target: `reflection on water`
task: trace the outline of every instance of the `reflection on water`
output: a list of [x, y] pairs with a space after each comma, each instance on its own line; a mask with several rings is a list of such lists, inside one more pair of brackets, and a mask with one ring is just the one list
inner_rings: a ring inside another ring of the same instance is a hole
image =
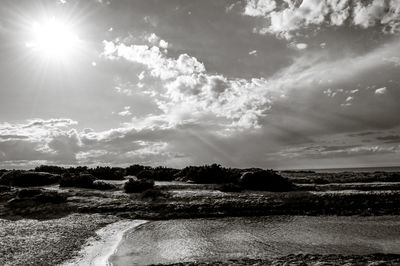
[[400, 221], [395, 216], [373, 217], [339, 217], [329, 216], [321, 217], [299, 216], [272, 216], [264, 217], [223, 218], [213, 219], [191, 219], [160, 221], [151, 222], [132, 230], [128, 231], [115, 254], [109, 260], [114, 265], [135, 265], [169, 263], [188, 261], [199, 261], [232, 259], [243, 257], [257, 258], [264, 257], [281, 256], [294, 253], [347, 254], [392, 253], [400, 253]]

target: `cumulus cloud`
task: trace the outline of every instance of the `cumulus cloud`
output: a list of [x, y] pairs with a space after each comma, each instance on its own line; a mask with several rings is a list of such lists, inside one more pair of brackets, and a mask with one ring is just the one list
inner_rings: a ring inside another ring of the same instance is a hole
[[[336, 84], [344, 81], [353, 79], [361, 74], [381, 66], [391, 64], [383, 58], [391, 58], [399, 53], [400, 46], [398, 42], [389, 43], [360, 56], [348, 57], [333, 60], [324, 53], [305, 54], [295, 59], [292, 65], [279, 71], [269, 78], [258, 78], [248, 79], [228, 78], [222, 75], [207, 73], [206, 66], [196, 58], [187, 54], [181, 54], [175, 58], [169, 57], [157, 47], [149, 47], [145, 45], [132, 45], [128, 46], [122, 43], [105, 41], [104, 55], [111, 60], [123, 59], [146, 66], [146, 75], [160, 80], [162, 82], [155, 88], [151, 90], [154, 100], [169, 122], [173, 124], [178, 124], [183, 122], [200, 120], [206, 117], [213, 117], [217, 123], [224, 124], [227, 130], [251, 128], [259, 128], [261, 119], [266, 116], [274, 103], [285, 98], [287, 93], [294, 90], [310, 87], [314, 88], [332, 86], [332, 82]], [[337, 89], [325, 89], [324, 93], [332, 98], [341, 91]], [[352, 104], [353, 96], [342, 104], [348, 106]], [[305, 47], [304, 43], [299, 45], [300, 49]], [[351, 94], [358, 92], [353, 89]], [[142, 72], [139, 76], [145, 76]], [[346, 64], [346, 68], [341, 67]]]
[[[56, 160], [60, 160], [64, 162], [74, 162], [74, 153], [79, 145], [79, 140], [77, 136], [77, 132], [70, 127], [77, 124], [77, 122], [70, 119], [51, 119], [47, 120], [39, 119], [30, 120], [25, 123], [18, 123], [14, 124], [4, 123], [0, 124], [0, 137], [1, 135], [0, 148], [4, 154], [2, 161], [30, 159], [31, 160], [46, 160], [51, 159]], [[3, 136], [15, 136], [5, 138]]]
[[150, 47], [146, 45], [128, 45], [106, 41], [104, 41], [104, 56], [110, 59], [114, 59], [120, 57], [124, 58], [129, 61], [145, 65], [151, 70], [151, 75], [165, 80], [173, 78], [183, 74], [190, 74], [204, 72], [205, 68], [203, 64], [198, 61], [197, 59], [186, 54], [182, 54], [176, 59], [166, 57], [164, 53], [157, 46]]
[[264, 16], [275, 9], [276, 8], [276, 4], [274, 0], [249, 0], [244, 10], [244, 14], [250, 16]]
[[97, 132], [91, 129], [86, 129], [79, 131], [74, 128], [75, 121], [67, 119], [52, 119], [48, 120], [37, 119], [21, 123], [0, 123], [0, 167], [6, 167], [35, 166], [38, 164], [52, 164], [69, 165], [86, 164], [93, 165], [114, 163], [119, 165], [133, 163], [131, 162], [154, 164], [162, 164], [177, 156], [176, 154], [168, 150], [168, 144], [161, 140], [169, 134], [172, 135], [166, 128], [160, 127], [147, 127], [140, 129], [132, 126], [128, 127], [123, 127]]
[[159, 45], [160, 48], [167, 49], [169, 45], [169, 43], [164, 40], [160, 40]]
[[380, 95], [382, 95], [386, 93], [387, 92], [387, 88], [385, 87], [381, 87], [383, 88], [379, 88], [375, 90], [375, 94]]
[[250, 80], [240, 79], [229, 79], [221, 75], [215, 74], [208, 74], [203, 63], [199, 62], [197, 58], [184, 54], [179, 55], [177, 59], [168, 57], [156, 47], [149, 47], [145, 45], [135, 45], [127, 46], [124, 44], [105, 41], [104, 55], [110, 59], [123, 58], [131, 62], [142, 64], [147, 67], [150, 75], [164, 81], [164, 86], [165, 90], [159, 93], [159, 97], [157, 101], [159, 108], [169, 115], [171, 122], [175, 122], [184, 119], [185, 115], [189, 114], [193, 117], [196, 114], [211, 113], [218, 117], [222, 117], [231, 120], [231, 125], [235, 127], [240, 127], [247, 128], [258, 127], [258, 121], [259, 117], [264, 116], [266, 111], [270, 108], [270, 103], [274, 97], [279, 97], [279, 93], [269, 89], [268, 88], [266, 79], [254, 79]]
[[300, 1], [290, 0], [281, 2], [272, 0], [268, 1], [262, 1], [248, 0], [243, 12], [244, 15], [262, 17], [265, 19], [266, 26], [258, 31], [262, 34], [271, 33], [283, 38], [291, 39], [296, 31], [312, 26], [330, 25], [331, 26], [342, 26], [347, 20], [351, 25], [367, 28], [378, 24], [383, 25], [383, 31], [389, 33], [397, 33], [400, 29], [400, 5], [398, 0], [385, 0], [363, 1], [364, 2], [345, 0], [306, 0]]

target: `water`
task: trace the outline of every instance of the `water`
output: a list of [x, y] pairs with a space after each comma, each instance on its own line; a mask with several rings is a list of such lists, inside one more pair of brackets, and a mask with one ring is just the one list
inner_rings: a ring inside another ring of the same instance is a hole
[[400, 253], [400, 220], [395, 216], [367, 217], [345, 217], [325, 216], [321, 217], [303, 216], [271, 216], [269, 217], [254, 217], [203, 219], [190, 219], [159, 221], [154, 221], [127, 232], [116, 252], [109, 260], [113, 265], [129, 265], [164, 264], [188, 261], [207, 261], [231, 259], [244, 257], [255, 258], [262, 258], [280, 256], [296, 253], [343, 254]]
[[347, 168], [333, 168], [313, 169], [301, 169], [304, 170], [308, 170], [313, 171], [317, 173], [332, 173], [349, 172], [353, 172], [357, 173], [364, 172], [377, 172], [375, 171], [384, 172], [400, 172], [400, 167], [398, 166], [393, 166], [391, 167], [367, 167]]

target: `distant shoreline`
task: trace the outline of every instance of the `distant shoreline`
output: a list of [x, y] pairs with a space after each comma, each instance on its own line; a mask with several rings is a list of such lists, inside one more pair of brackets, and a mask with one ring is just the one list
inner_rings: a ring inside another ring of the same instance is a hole
[[384, 166], [380, 167], [354, 167], [334, 168], [311, 168], [281, 169], [276, 169], [279, 171], [313, 171], [319, 173], [329, 173], [350, 172], [373, 172], [377, 171], [396, 172], [400, 172], [400, 166]]

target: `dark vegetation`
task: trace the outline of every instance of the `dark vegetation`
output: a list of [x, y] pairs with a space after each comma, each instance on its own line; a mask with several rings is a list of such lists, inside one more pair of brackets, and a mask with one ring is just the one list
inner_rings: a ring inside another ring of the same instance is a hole
[[124, 185], [124, 191], [127, 193], [140, 193], [145, 191], [154, 187], [154, 180], [150, 179], [141, 179], [129, 178], [127, 182]]
[[65, 175], [64, 173], [60, 181], [60, 187], [70, 187], [87, 188], [91, 188], [93, 185], [93, 183], [96, 179], [93, 175], [85, 173], [81, 174], [74, 174], [66, 173]]
[[175, 180], [176, 176], [180, 171], [181, 170], [171, 168], [163, 167], [159, 166], [159, 167], [143, 169], [143, 170], [137, 173], [137, 178], [142, 179], [150, 179], [158, 181], [171, 181]]
[[25, 207], [25, 206], [29, 205], [46, 204], [55, 204], [62, 203], [66, 201], [66, 196], [59, 193], [55, 191], [48, 191], [41, 189], [22, 189], [16, 192], [16, 197], [8, 201], [7, 204], [11, 207], [17, 208], [21, 206]]
[[260, 170], [252, 172], [244, 172], [240, 178], [240, 184], [243, 188], [251, 190], [256, 190], [271, 191], [282, 192], [287, 191], [294, 190], [294, 185], [287, 179], [281, 176], [276, 172], [272, 170]]
[[[321, 215], [379, 215], [400, 213], [400, 183], [382, 182], [397, 180], [398, 173], [377, 172], [373, 173], [339, 173], [279, 172], [254, 168], [244, 169], [226, 168], [215, 164], [202, 166], [190, 166], [181, 170], [171, 168], [134, 165], [126, 168], [106, 167], [89, 168], [85, 167], [66, 168], [54, 166], [42, 166], [30, 171], [4, 171], [0, 178], [0, 217], [8, 215], [24, 215], [28, 217], [55, 217], [59, 215], [73, 212], [114, 214], [131, 218], [158, 219], [221, 216], [239, 216], [280, 214]], [[124, 173], [123, 179], [114, 181], [106, 179], [122, 178], [120, 173]], [[369, 183], [365, 180], [372, 182], [377, 180], [381, 183]], [[226, 193], [214, 193], [216, 189]], [[170, 180], [179, 182], [157, 182]], [[347, 179], [357, 183], [346, 183]], [[108, 178], [105, 173], [111, 174], [112, 178]], [[48, 169], [49, 173], [41, 172]]]
[[240, 185], [236, 183], [225, 183], [227, 184], [222, 184], [217, 187], [217, 189], [223, 192], [239, 192], [243, 191], [243, 187]]
[[276, 171], [270, 170], [225, 168], [217, 164], [198, 166], [189, 166], [182, 169], [177, 169], [165, 167], [152, 167], [135, 164], [126, 168], [114, 167], [100, 167], [90, 168], [83, 166], [65, 168], [58, 166], [52, 166], [44, 165], [36, 167], [33, 171], [24, 171], [14, 170], [3, 173], [0, 179], [0, 185], [17, 186], [39, 186], [59, 183], [61, 187], [66, 187], [89, 188], [101, 190], [115, 189], [115, 185], [99, 180], [123, 180], [132, 176], [136, 179], [129, 179], [124, 188], [125, 192], [130, 193], [138, 193], [151, 188], [154, 186], [154, 181], [172, 181], [177, 180], [190, 182], [200, 184], [220, 184], [219, 189], [226, 192], [238, 192], [244, 190], [287, 191], [294, 189], [294, 187], [287, 178], [280, 176]]
[[152, 200], [152, 201], [161, 199], [165, 199], [169, 197], [168, 193], [158, 188], [150, 188], [152, 189], [148, 189], [142, 192], [140, 198], [144, 200]]
[[12, 170], [14, 171], [5, 172], [0, 178], [0, 185], [17, 186], [22, 187], [39, 186], [55, 184], [60, 181], [60, 176], [55, 174], [40, 172], [28, 171]]

